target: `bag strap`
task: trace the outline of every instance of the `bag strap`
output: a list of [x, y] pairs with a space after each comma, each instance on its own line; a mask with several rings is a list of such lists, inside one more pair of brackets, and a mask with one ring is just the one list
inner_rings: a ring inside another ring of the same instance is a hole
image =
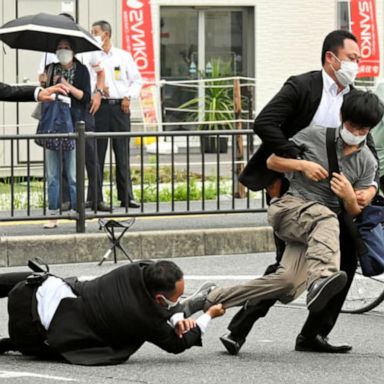
[[47, 72], [47, 87], [52, 86], [53, 84], [53, 79], [54, 63], [52, 63], [48, 65]]
[[336, 129], [332, 128], [327, 128], [326, 133], [326, 144], [329, 167], [329, 171], [330, 177], [331, 178], [332, 173], [335, 172], [340, 173], [339, 168], [336, 149]]
[[[334, 128], [327, 128], [326, 131], [326, 147], [328, 160], [329, 172], [329, 182], [331, 181], [333, 172], [340, 173], [340, 170], [338, 162], [336, 147], [336, 129]], [[342, 210], [344, 209], [344, 206], [342, 200], [338, 197], [337, 197]]]
[[[368, 252], [367, 248], [365, 244], [362, 240], [358, 229], [354, 221], [352, 216], [345, 210], [344, 205], [342, 200], [338, 196], [338, 200], [341, 208], [341, 218], [344, 222], [345, 225], [348, 230], [351, 237], [353, 239], [356, 250], [359, 255], [364, 255]], [[329, 168], [329, 181], [331, 180], [333, 172], [341, 173], [338, 162], [336, 147], [336, 128], [327, 128], [326, 133], [326, 145]]]

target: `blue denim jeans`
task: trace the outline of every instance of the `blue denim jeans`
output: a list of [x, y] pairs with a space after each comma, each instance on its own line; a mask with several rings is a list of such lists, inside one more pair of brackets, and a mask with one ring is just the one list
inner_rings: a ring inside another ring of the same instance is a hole
[[71, 206], [72, 209], [76, 209], [76, 150], [66, 151], [62, 151], [62, 160], [59, 151], [50, 150], [46, 149], [46, 170], [48, 190], [48, 206], [49, 210], [57, 210], [60, 206], [60, 188], [62, 169], [65, 168], [66, 172], [69, 191]]

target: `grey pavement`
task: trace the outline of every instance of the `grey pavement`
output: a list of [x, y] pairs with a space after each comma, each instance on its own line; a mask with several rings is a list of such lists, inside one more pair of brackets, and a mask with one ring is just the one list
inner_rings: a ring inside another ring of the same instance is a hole
[[[233, 214], [160, 217], [138, 217], [135, 223], [122, 240], [122, 245], [134, 259], [167, 257], [192, 256], [200, 256], [217, 254], [249, 253], [271, 251], [275, 248], [271, 228], [267, 226], [266, 213], [262, 213], [249, 213]], [[75, 221], [67, 222], [62, 219], [58, 228], [51, 230], [43, 229], [43, 221], [24, 223], [1, 223], [0, 230], [0, 266], [10, 266], [25, 265], [31, 254], [31, 250], [51, 264], [56, 263], [97, 261], [101, 259], [111, 245], [105, 233], [99, 230], [98, 220], [87, 220], [87, 234], [77, 234], [75, 230]], [[125, 257], [118, 253], [120, 259]]]
[[[384, 337], [384, 305], [365, 315], [351, 315], [341, 314], [336, 327], [331, 335], [331, 342], [347, 342], [353, 345], [353, 351], [345, 355], [302, 353], [294, 351], [294, 340], [308, 314], [302, 299], [291, 306], [276, 305], [267, 316], [256, 324], [240, 354], [234, 358], [225, 353], [218, 337], [224, 333], [227, 325], [235, 310], [231, 308], [222, 318], [216, 319], [210, 324], [204, 337], [204, 348], [193, 348], [180, 355], [170, 355], [150, 344], [146, 344], [124, 364], [118, 366], [96, 367], [83, 367], [57, 363], [39, 361], [16, 354], [0, 356], [0, 382], [9, 384], [30, 383], [57, 383], [66, 382], [99, 384], [106, 383], [211, 383], [261, 383], [265, 384], [286, 383], [354, 384], [361, 383], [377, 384], [383, 382], [384, 366], [384, 356], [382, 344]], [[207, 279], [214, 281], [221, 285], [230, 285], [240, 283], [263, 272], [265, 265], [271, 262], [275, 256], [270, 253], [199, 257], [188, 257], [174, 259], [186, 273], [186, 293], [190, 293]], [[57, 265], [52, 266], [52, 272], [63, 275], [98, 275], [116, 267], [113, 263], [107, 262], [100, 267], [93, 263]], [[7, 335], [6, 300], [0, 300], [0, 335]], [[0, 272], [20, 270], [20, 268], [1, 268]]]

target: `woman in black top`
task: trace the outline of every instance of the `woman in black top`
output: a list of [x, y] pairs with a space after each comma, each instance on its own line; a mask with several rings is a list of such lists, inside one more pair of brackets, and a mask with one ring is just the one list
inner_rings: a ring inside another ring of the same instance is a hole
[[[53, 63], [46, 67], [46, 71], [48, 75], [47, 85], [53, 85], [59, 83], [65, 84], [69, 89], [69, 94], [71, 101], [71, 105], [70, 109], [73, 125], [75, 126], [76, 121], [85, 120], [86, 107], [90, 100], [90, 79], [88, 69], [74, 57], [74, 46], [70, 38], [65, 37], [58, 41], [56, 53], [59, 63]], [[62, 151], [59, 150], [46, 149], [46, 169], [48, 189], [48, 207], [52, 214], [56, 213], [60, 206], [60, 183], [63, 181], [59, 170], [64, 169], [64, 174], [67, 180], [71, 205], [71, 209], [76, 209], [76, 160], [74, 147], [74, 143], [66, 139], [55, 139], [60, 141], [57, 149], [61, 147]], [[54, 219], [44, 225], [45, 228], [55, 228], [58, 220]]]

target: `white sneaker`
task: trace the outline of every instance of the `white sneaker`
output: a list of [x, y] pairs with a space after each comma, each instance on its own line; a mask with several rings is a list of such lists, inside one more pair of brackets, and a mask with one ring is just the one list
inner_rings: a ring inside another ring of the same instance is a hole
[[51, 220], [50, 220], [42, 226], [44, 227], [42, 228], [49, 229], [53, 229], [57, 227], [58, 225], [58, 220], [54, 219], [53, 219]]

